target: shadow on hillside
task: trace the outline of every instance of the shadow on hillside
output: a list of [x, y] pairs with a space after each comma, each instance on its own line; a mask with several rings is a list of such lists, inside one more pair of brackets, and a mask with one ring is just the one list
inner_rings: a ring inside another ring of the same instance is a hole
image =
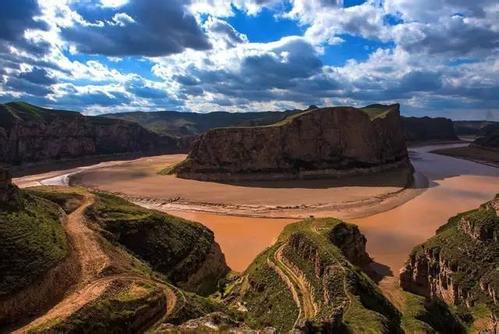
[[390, 267], [386, 265], [374, 261], [369, 264], [368, 265], [363, 267], [362, 270], [377, 284], [384, 278], [388, 276], [394, 276], [394, 274]]

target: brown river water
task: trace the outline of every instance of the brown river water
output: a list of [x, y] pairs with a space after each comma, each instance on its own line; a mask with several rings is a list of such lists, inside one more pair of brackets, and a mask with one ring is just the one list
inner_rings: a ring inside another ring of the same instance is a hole
[[[448, 218], [460, 212], [469, 210], [490, 199], [499, 191], [499, 169], [473, 162], [430, 153], [433, 149], [452, 147], [453, 145], [434, 145], [411, 149], [411, 160], [420, 178], [428, 180], [420, 181], [416, 185], [428, 184], [428, 188], [418, 190], [417, 195], [408, 198], [396, 207], [390, 207], [385, 211], [359, 218], [342, 218], [347, 221], [358, 225], [367, 238], [368, 251], [375, 261], [385, 266], [385, 274], [397, 276], [399, 270], [403, 265], [413, 247], [432, 236], [437, 228], [446, 222]], [[272, 244], [282, 230], [284, 226], [297, 220], [291, 219], [260, 218], [222, 215], [186, 210], [177, 211], [169, 209], [169, 213], [202, 223], [212, 230], [226, 257], [227, 263], [234, 271], [243, 271], [259, 253]], [[68, 176], [84, 170], [73, 169], [45, 175], [25, 177], [13, 180], [21, 186], [29, 186], [39, 184], [67, 184]]]

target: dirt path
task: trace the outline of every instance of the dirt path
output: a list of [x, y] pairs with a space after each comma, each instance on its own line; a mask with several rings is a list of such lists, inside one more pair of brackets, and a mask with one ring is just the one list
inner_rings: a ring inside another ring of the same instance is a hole
[[24, 327], [13, 333], [24, 333], [51, 320], [66, 318], [86, 304], [94, 300], [102, 294], [106, 289], [116, 278], [110, 277], [102, 280], [98, 280], [100, 275], [110, 264], [110, 259], [101, 247], [94, 232], [86, 226], [84, 213], [86, 209], [94, 203], [94, 197], [88, 194], [80, 207], [68, 216], [64, 226], [74, 248], [75, 253], [80, 265], [81, 271], [77, 290], [67, 296], [59, 303], [42, 316], [36, 319]]
[[300, 273], [297, 273], [294, 268], [287, 263], [282, 252], [286, 244], [282, 244], [273, 255], [273, 261], [280, 272], [278, 273], [281, 278], [285, 277], [288, 286], [292, 285], [292, 294], [299, 309], [299, 314], [295, 322], [295, 326], [309, 319], [313, 319], [318, 312], [318, 308], [313, 298], [313, 293], [305, 280]]
[[[125, 273], [104, 276], [106, 269], [111, 267], [112, 262], [110, 258], [103, 249], [95, 232], [85, 224], [85, 210], [94, 203], [95, 199], [92, 195], [88, 194], [80, 207], [68, 216], [64, 226], [73, 246], [74, 251], [79, 263], [81, 270], [79, 281], [75, 291], [72, 292], [46, 313], [25, 326], [15, 331], [14, 333], [25, 333], [32, 329], [55, 320], [59, 320], [66, 319], [85, 305], [101, 296], [112, 283], [118, 280], [132, 280], [150, 283], [161, 286], [167, 302], [165, 312], [161, 319], [164, 320], [171, 315], [177, 306], [177, 295], [172, 287], [161, 281], [153, 279], [146, 279], [142, 277]], [[184, 295], [179, 291], [180, 295]]]

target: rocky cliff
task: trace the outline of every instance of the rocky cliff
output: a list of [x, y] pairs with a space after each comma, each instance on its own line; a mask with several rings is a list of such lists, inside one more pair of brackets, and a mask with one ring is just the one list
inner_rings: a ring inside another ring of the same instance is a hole
[[287, 226], [274, 245], [258, 256], [239, 280], [227, 298], [245, 312], [245, 322], [255, 329], [272, 326], [279, 332], [285, 332], [292, 329], [313, 333], [317, 332], [330, 333], [360, 333], [368, 330], [378, 333], [397, 333], [400, 313], [385, 299], [373, 282], [354, 265], [349, 261], [365, 264], [369, 258], [365, 250], [365, 239], [356, 227], [331, 218], [327, 219], [310, 219]]
[[448, 223], [440, 228], [435, 236], [414, 249], [400, 275], [401, 286], [406, 290], [444, 301], [449, 304], [460, 305], [470, 308], [476, 305], [485, 304], [497, 320], [498, 310], [499, 275], [497, 269], [499, 262], [499, 219], [498, 215], [499, 203], [499, 195], [493, 200], [483, 205], [479, 209], [458, 215], [450, 219]]
[[96, 193], [96, 203], [87, 211], [87, 217], [98, 224], [98, 228], [103, 231], [106, 238], [123, 246], [148, 264], [155, 270], [165, 275], [172, 282], [184, 289], [204, 295], [214, 292], [217, 287], [218, 280], [224, 277], [229, 271], [219, 245], [215, 242], [213, 232], [202, 225], [179, 218], [137, 206], [118, 197], [104, 193]]
[[50, 110], [19, 102], [0, 105], [0, 163], [17, 164], [69, 158], [78, 158], [86, 156], [122, 153], [132, 153], [145, 154], [174, 152], [178, 151], [176, 140], [170, 137], [157, 135], [132, 122], [98, 117], [84, 116], [77, 112]]
[[204, 134], [194, 145], [187, 159], [174, 168], [173, 172], [180, 177], [207, 180], [228, 180], [336, 177], [374, 172], [409, 165], [406, 145], [400, 125], [399, 104], [383, 107], [359, 109], [348, 107], [313, 109], [292, 115], [280, 122], [268, 126], [213, 129]]
[[459, 140], [455, 132], [452, 120], [441, 117], [436, 118], [424, 117], [420, 118], [414, 117], [402, 117], [402, 124], [405, 137], [407, 141], [413, 142], [436, 141], [450, 141]]

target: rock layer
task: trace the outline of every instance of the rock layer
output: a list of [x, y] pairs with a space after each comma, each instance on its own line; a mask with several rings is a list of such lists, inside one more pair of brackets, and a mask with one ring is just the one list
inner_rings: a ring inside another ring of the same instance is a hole
[[160, 136], [145, 129], [136, 123], [100, 117], [85, 116], [76, 112], [51, 110], [37, 107], [24, 103], [11, 103], [0, 106], [0, 162], [8, 164], [20, 164], [70, 158], [78, 158], [86, 156], [125, 153], [138, 153], [145, 154], [177, 152], [177, 140], [166, 136]]
[[187, 159], [172, 170], [180, 177], [207, 180], [256, 180], [335, 177], [375, 172], [403, 166], [409, 166], [407, 150], [400, 124], [399, 104], [381, 108], [359, 109], [348, 107], [313, 109], [295, 114], [278, 123], [268, 126], [213, 129], [202, 135], [194, 145]]
[[499, 289], [497, 267], [499, 260], [499, 248], [498, 244], [499, 228], [499, 218], [497, 213], [499, 206], [499, 194], [493, 200], [483, 205], [479, 209], [451, 218], [448, 223], [438, 230], [436, 236], [414, 249], [409, 260], [401, 271], [400, 276], [400, 282], [403, 289], [436, 299], [441, 299], [449, 304], [463, 305], [471, 307], [477, 304], [486, 304], [497, 318], [498, 295]]

